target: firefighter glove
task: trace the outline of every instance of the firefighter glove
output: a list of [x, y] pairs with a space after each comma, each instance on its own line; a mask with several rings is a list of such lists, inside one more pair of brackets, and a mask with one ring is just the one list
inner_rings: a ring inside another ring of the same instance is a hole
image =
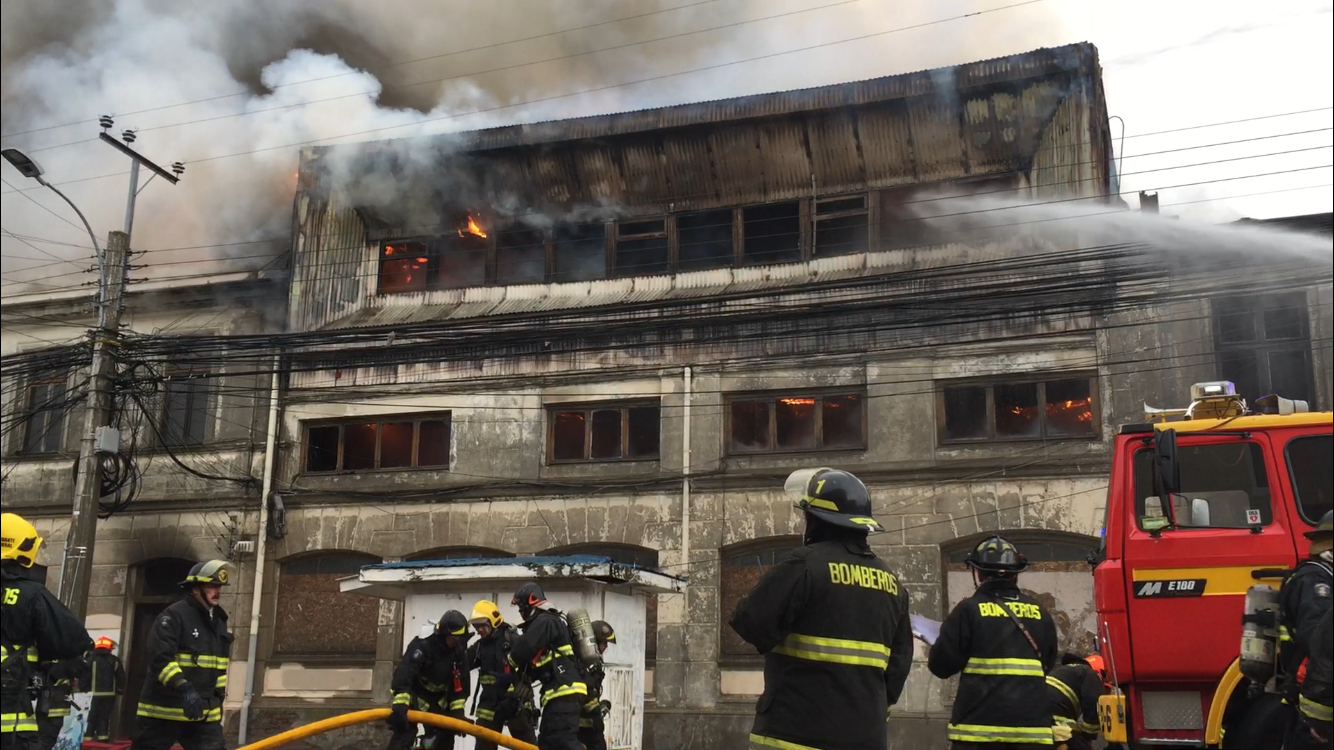
[[176, 687], [181, 696], [183, 712], [187, 720], [196, 721], [203, 719], [204, 715], [204, 709], [203, 700], [194, 686], [190, 682], [183, 681]]
[[388, 725], [393, 729], [397, 731], [407, 731], [410, 727], [410, 723], [407, 716], [409, 707], [406, 703], [395, 703], [392, 707], [390, 715], [387, 721]]
[[602, 700], [599, 705], [600, 711], [603, 718], [608, 717], [610, 713], [612, 705], [610, 701]]

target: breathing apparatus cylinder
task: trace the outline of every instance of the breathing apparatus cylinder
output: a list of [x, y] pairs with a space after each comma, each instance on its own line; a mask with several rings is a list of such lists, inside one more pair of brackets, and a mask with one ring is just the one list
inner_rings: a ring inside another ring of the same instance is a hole
[[1270, 586], [1258, 584], [1250, 587], [1246, 594], [1242, 619], [1242, 634], [1240, 648], [1240, 672], [1257, 685], [1265, 685], [1276, 673], [1276, 653], [1278, 640], [1279, 592]]
[[590, 617], [586, 609], [582, 608], [575, 608], [567, 611], [567, 621], [573, 637], [574, 642], [573, 646], [579, 658], [587, 667], [592, 668], [600, 667], [602, 660], [601, 655], [598, 651]]

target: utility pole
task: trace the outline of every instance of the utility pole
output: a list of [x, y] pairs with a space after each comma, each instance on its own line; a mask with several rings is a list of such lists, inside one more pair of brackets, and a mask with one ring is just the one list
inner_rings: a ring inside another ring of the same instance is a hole
[[118, 344], [121, 313], [124, 307], [126, 279], [136, 198], [143, 188], [138, 183], [141, 165], [175, 185], [185, 168], [181, 162], [174, 163], [170, 173], [128, 146], [135, 141], [135, 131], [127, 130], [122, 133], [123, 142], [106, 133], [113, 125], [112, 117], [104, 116], [99, 119], [103, 131], [98, 137], [130, 158], [132, 163], [123, 232], [111, 232], [99, 266], [105, 270], [100, 279], [98, 325], [90, 334], [93, 350], [71, 524], [60, 582], [60, 599], [81, 621], [86, 616], [95, 539], [98, 504], [101, 498], [102, 456], [119, 453], [119, 433], [110, 427], [111, 381], [114, 370], [113, 350]]

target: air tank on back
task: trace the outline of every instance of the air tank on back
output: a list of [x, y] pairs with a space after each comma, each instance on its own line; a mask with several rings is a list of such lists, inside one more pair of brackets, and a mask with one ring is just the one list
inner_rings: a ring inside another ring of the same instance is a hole
[[574, 640], [573, 647], [578, 657], [587, 668], [594, 669], [601, 668], [602, 659], [597, 647], [590, 616], [585, 608], [574, 608], [567, 611], [566, 615], [568, 624]]
[[1261, 685], [1265, 684], [1274, 676], [1276, 669], [1276, 651], [1278, 640], [1278, 620], [1279, 606], [1278, 591], [1268, 585], [1258, 584], [1250, 586], [1246, 594], [1243, 611], [1239, 666], [1242, 674], [1255, 683]]

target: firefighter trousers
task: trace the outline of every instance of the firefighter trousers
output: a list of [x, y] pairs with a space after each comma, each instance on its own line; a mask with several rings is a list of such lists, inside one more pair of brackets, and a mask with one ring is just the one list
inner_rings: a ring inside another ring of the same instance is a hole
[[584, 711], [580, 718], [578, 738], [587, 750], [607, 750], [604, 721], [600, 707], [592, 711]]
[[584, 750], [584, 745], [578, 740], [579, 724], [583, 696], [571, 695], [553, 699], [543, 704], [540, 716], [537, 747], [541, 750]]
[[107, 696], [93, 696], [89, 710], [87, 736], [95, 740], [104, 741], [110, 739], [110, 725], [115, 706], [116, 696], [111, 695]]
[[1299, 715], [1295, 715], [1286, 729], [1282, 749], [1287, 750], [1327, 750], [1330, 746], [1328, 742], [1321, 741], [1312, 734], [1305, 720]]
[[38, 746], [38, 736], [36, 732], [25, 732], [6, 732], [0, 733], [0, 750], [37, 750]]
[[37, 720], [38, 728], [38, 750], [53, 750], [57, 742], [64, 723], [65, 715], [57, 716], [39, 716]]
[[[423, 734], [423, 746], [432, 748], [432, 750], [453, 750], [455, 743], [455, 733], [428, 726]], [[410, 750], [416, 742], [418, 730], [418, 724], [410, 724], [404, 729], [395, 729], [385, 750]], [[414, 696], [414, 710], [448, 717], [448, 712], [437, 700]]]
[[983, 743], [952, 741], [950, 746], [951, 750], [1053, 750], [1053, 744], [1018, 744], [1005, 742], [1001, 743]]
[[220, 721], [177, 721], [139, 716], [137, 720], [137, 731], [129, 750], [170, 750], [177, 742], [183, 750], [225, 750], [222, 725]]
[[[505, 702], [495, 710], [494, 719], [477, 719], [476, 724], [481, 727], [502, 733], [507, 726], [510, 735], [516, 739], [533, 744], [537, 744], [537, 738], [528, 713], [524, 711], [513, 710], [509, 708], [509, 702]], [[498, 750], [498, 745], [478, 738], [475, 742], [475, 750]]]

